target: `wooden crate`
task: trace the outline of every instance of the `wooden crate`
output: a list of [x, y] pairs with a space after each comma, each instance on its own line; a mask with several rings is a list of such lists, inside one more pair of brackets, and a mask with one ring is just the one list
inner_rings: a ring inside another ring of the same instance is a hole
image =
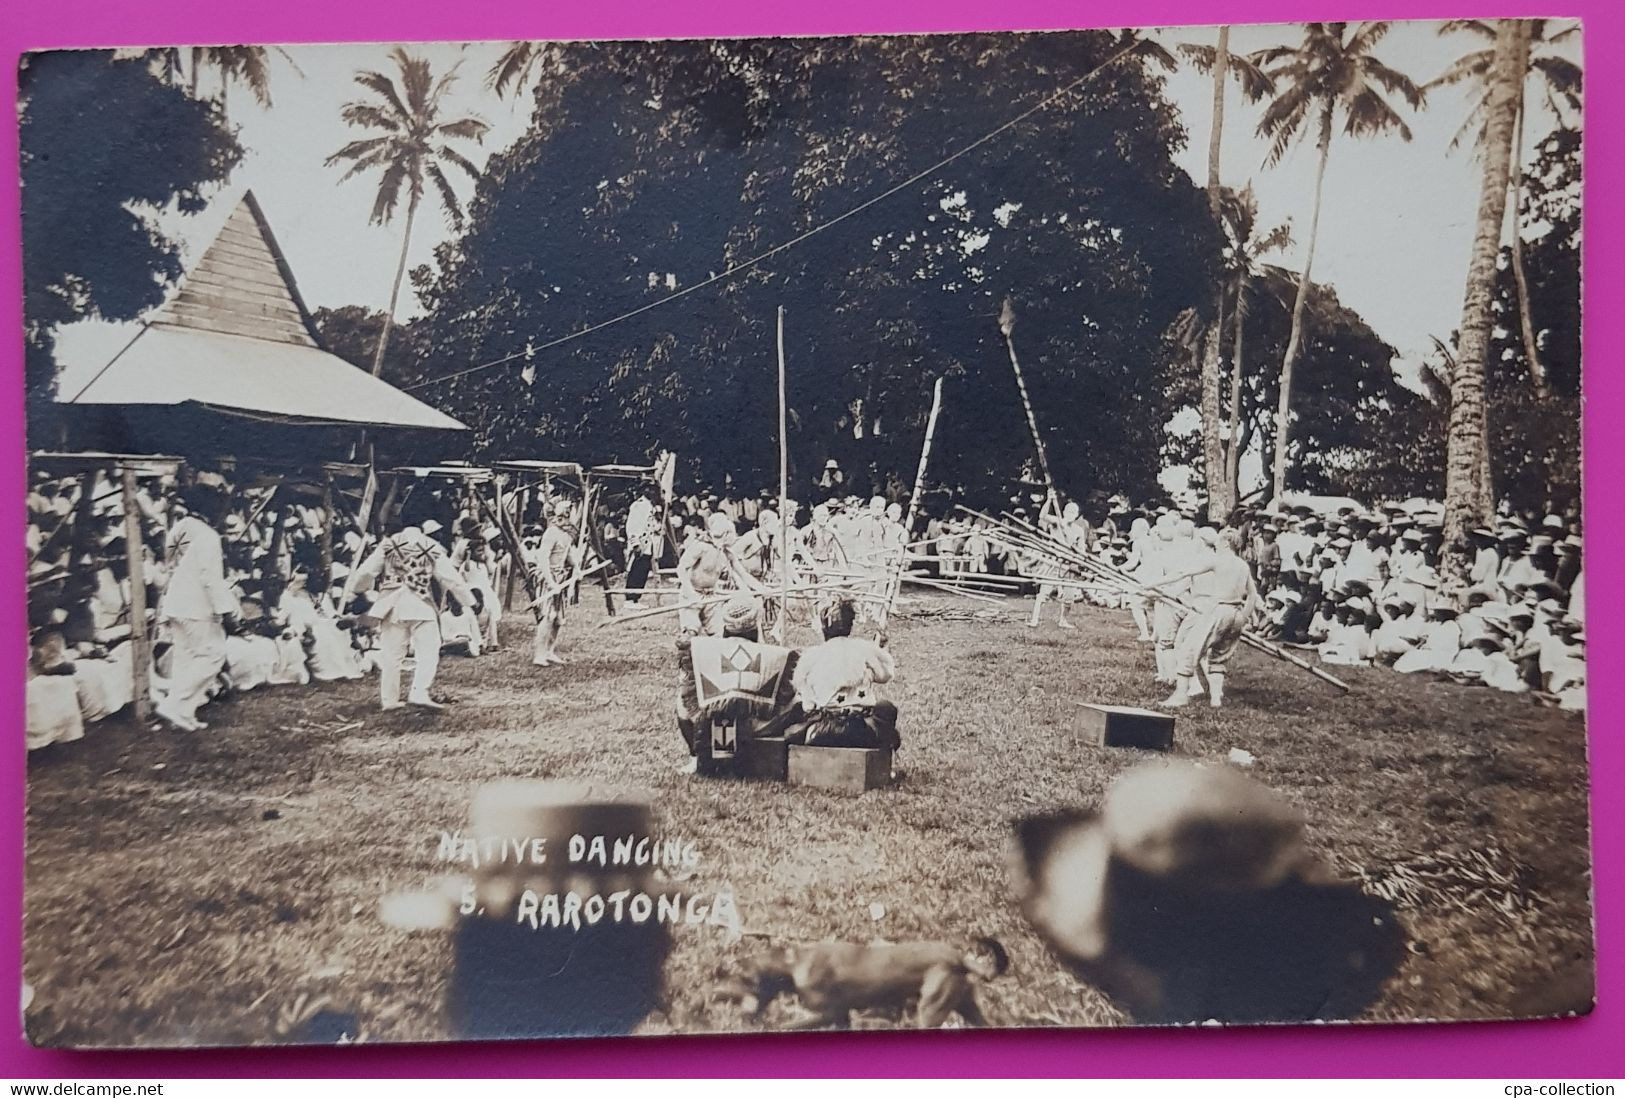
[[1103, 747], [1122, 747], [1169, 752], [1174, 746], [1175, 717], [1169, 714], [1135, 707], [1083, 704], [1076, 730], [1085, 743]]
[[788, 749], [788, 780], [790, 784], [850, 793], [860, 793], [890, 784], [892, 751], [882, 749], [791, 745]]
[[740, 740], [734, 761], [735, 773], [740, 777], [784, 782], [788, 777], [788, 757], [790, 746], [780, 737], [747, 737]]

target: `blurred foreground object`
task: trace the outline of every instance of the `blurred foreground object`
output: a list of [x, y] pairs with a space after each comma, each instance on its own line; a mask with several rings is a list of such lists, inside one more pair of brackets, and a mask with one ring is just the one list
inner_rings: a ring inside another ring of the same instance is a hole
[[1404, 956], [1404, 936], [1391, 903], [1365, 894], [1356, 884], [1333, 879], [1304, 845], [1302, 816], [1273, 791], [1228, 766], [1146, 765], [1126, 773], [1109, 788], [1099, 811], [1069, 810], [1017, 820], [1012, 875], [1022, 911], [1058, 956], [1142, 1023], [1303, 1021], [1353, 1018], [1373, 1002]]
[[656, 919], [615, 918], [606, 904], [598, 916], [551, 925], [545, 917], [536, 925], [523, 916], [535, 897], [578, 895], [586, 904], [589, 897], [653, 894], [653, 867], [569, 860], [571, 836], [603, 836], [606, 841], [653, 839], [651, 811], [646, 800], [602, 792], [584, 784], [544, 781], [510, 781], [485, 785], [476, 796], [470, 814], [470, 833], [510, 851], [535, 851], [534, 841], [542, 839], [546, 858], [540, 865], [524, 854], [481, 861], [474, 874], [471, 901], [454, 933], [454, 966], [448, 990], [448, 1012], [458, 1036], [473, 1039], [626, 1034], [657, 1005], [669, 939], [667, 926]]

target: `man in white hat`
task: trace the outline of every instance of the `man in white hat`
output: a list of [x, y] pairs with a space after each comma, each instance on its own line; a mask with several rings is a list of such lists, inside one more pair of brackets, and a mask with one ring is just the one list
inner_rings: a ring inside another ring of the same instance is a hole
[[205, 484], [195, 484], [184, 493], [183, 502], [188, 513], [170, 529], [166, 557], [170, 564], [168, 578], [159, 601], [157, 618], [166, 628], [171, 644], [170, 686], [163, 700], [154, 707], [155, 714], [167, 724], [182, 731], [199, 731], [207, 726], [195, 717], [209, 687], [221, 671], [225, 657], [225, 619], [238, 613], [239, 599], [225, 580], [222, 541], [214, 526], [223, 521], [229, 501], [223, 492]]
[[444, 707], [429, 696], [437, 672], [441, 646], [441, 632], [432, 584], [437, 581], [445, 593], [462, 607], [477, 606], [476, 598], [449, 560], [442, 546], [423, 531], [423, 525], [433, 521], [422, 514], [422, 506], [409, 497], [397, 521], [398, 530], [384, 539], [347, 578], [342, 603], [347, 605], [354, 595], [376, 587], [378, 594], [368, 613], [379, 620], [377, 653], [380, 675], [380, 704], [385, 712], [401, 708], [400, 677], [408, 645], [415, 661], [406, 704], [433, 710]]

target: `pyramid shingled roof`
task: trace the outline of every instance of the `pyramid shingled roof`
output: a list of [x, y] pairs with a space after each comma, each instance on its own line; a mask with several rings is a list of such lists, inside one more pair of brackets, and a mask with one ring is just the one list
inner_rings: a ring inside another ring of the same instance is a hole
[[250, 190], [243, 197], [175, 295], [151, 317], [150, 323], [232, 334], [314, 347], [318, 346], [309, 314], [299, 295], [295, 281], [259, 205]]
[[246, 193], [176, 293], [146, 320], [136, 337], [75, 394], [59, 398], [67, 404], [199, 405], [219, 412], [277, 417], [290, 422], [462, 430], [465, 425], [323, 349], [289, 267], [252, 192]]

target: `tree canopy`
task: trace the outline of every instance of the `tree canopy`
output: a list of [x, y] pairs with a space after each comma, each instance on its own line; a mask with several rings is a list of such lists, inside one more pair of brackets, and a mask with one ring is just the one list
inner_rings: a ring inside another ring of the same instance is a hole
[[799, 483], [832, 456], [865, 488], [912, 474], [935, 375], [948, 378], [931, 479], [977, 493], [1003, 490], [1032, 451], [996, 318], [1002, 297], [1015, 297], [1015, 341], [1062, 489], [1154, 491], [1162, 426], [1170, 411], [1161, 387], [1163, 333], [1184, 308], [1211, 293], [1222, 247], [1201, 192], [1170, 159], [1186, 138], [1153, 73], [1132, 55], [932, 175], [729, 278], [555, 348], [544, 344], [685, 289], [846, 212], [1071, 84], [1119, 51], [1112, 35], [1092, 33], [668, 43], [657, 52], [632, 42], [553, 46], [564, 55], [541, 68], [531, 131], [487, 165], [461, 238], [439, 249], [439, 271], [416, 270], [432, 374], [444, 375], [517, 354], [503, 365], [470, 373], [421, 392], [480, 429], [476, 447], [487, 456], [566, 456], [596, 461], [645, 459], [663, 447], [676, 450], [701, 482], [771, 483], [776, 466], [774, 314], [786, 306], [791, 448]]

